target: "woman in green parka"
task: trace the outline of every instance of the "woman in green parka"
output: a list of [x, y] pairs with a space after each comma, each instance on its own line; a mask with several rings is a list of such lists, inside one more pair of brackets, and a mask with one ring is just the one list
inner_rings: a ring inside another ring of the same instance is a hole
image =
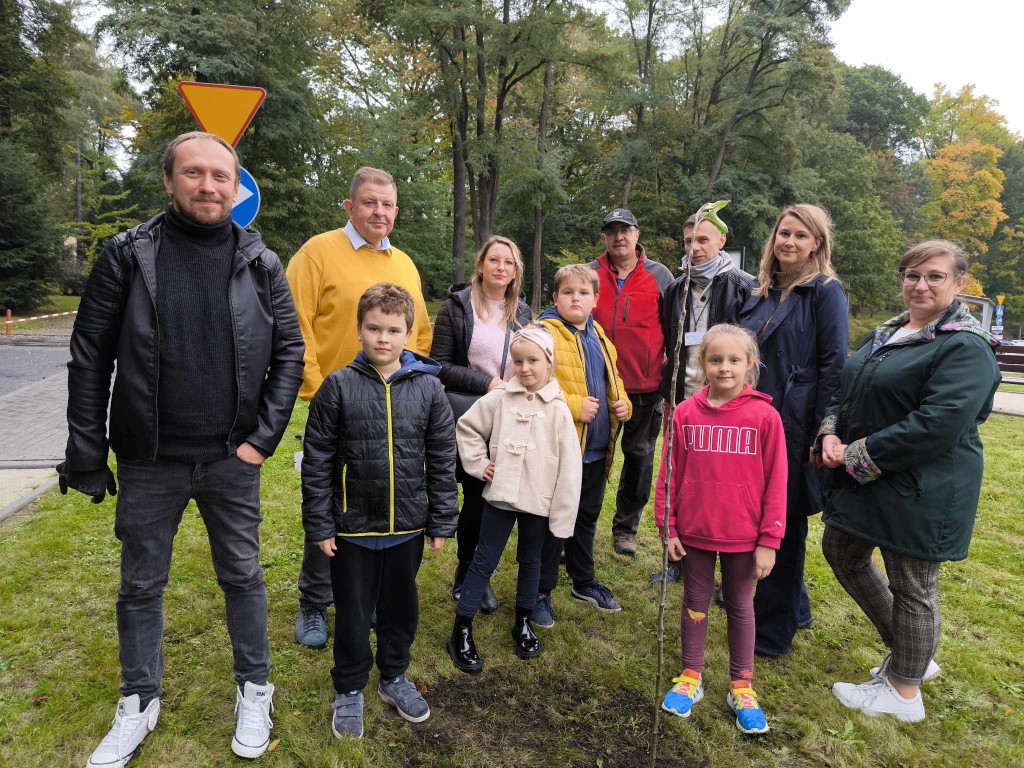
[[[993, 352], [998, 344], [955, 298], [966, 284], [968, 263], [961, 249], [951, 242], [936, 240], [915, 245], [900, 259], [899, 270], [906, 311], [876, 328], [845, 363], [839, 392], [831, 401], [811, 455], [833, 470], [825, 500], [823, 551], [838, 580], [872, 622], [890, 651], [867, 684], [835, 683], [832, 691], [843, 704], [871, 715], [890, 714], [905, 722], [919, 721], [926, 716], [919, 686], [941, 671], [932, 659], [939, 643], [940, 617], [937, 582], [940, 562], [966, 559], [977, 509], [983, 472], [983, 450], [977, 427], [987, 419], [1001, 378]], [[886, 575], [871, 560], [875, 548], [881, 549]]]

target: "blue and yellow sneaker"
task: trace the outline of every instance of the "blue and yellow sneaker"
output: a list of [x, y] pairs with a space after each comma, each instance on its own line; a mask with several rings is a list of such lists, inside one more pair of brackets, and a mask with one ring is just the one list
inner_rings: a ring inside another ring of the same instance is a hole
[[748, 681], [732, 681], [732, 688], [727, 697], [727, 703], [736, 713], [736, 723], [739, 730], [746, 734], [762, 734], [768, 732], [769, 728], [764, 714], [757, 700], [755, 692], [751, 689]]
[[700, 673], [687, 669], [679, 676], [672, 679], [675, 684], [665, 696], [662, 706], [663, 710], [684, 718], [689, 717], [692, 707], [703, 698], [704, 692]]

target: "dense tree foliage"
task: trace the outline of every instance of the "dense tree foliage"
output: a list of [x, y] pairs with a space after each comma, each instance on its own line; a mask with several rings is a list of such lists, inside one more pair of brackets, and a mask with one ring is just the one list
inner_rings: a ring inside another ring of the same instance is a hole
[[[626, 203], [637, 215], [646, 252], [676, 269], [682, 252], [682, 221], [710, 197], [728, 199], [729, 244], [746, 247], [748, 271], [754, 271], [779, 208], [798, 201], [827, 207], [836, 226], [834, 261], [856, 311], [881, 312], [899, 308], [893, 266], [907, 244], [925, 237], [952, 237], [964, 245], [972, 260], [972, 291], [1024, 296], [1024, 143], [1007, 126], [995, 102], [970, 85], [953, 93], [940, 83], [927, 97], [881, 66], [845, 66], [832, 53], [828, 30], [852, 0], [614, 0], [603, 5], [571, 0], [174, 0], [156, 6], [143, 0], [107, 0], [92, 36], [73, 27], [73, 4], [47, 0], [0, 0], [0, 130], [40, 183], [24, 183], [78, 240], [77, 256], [87, 263], [106, 237], [166, 206], [158, 159], [169, 138], [196, 125], [175, 88], [183, 79], [263, 86], [269, 96], [237, 147], [243, 163], [259, 182], [264, 202], [254, 225], [285, 260], [311, 235], [343, 224], [349, 178], [361, 164], [388, 168], [398, 180], [400, 214], [393, 240], [413, 256], [433, 297], [469, 273], [474, 250], [493, 232], [518, 241], [527, 261], [527, 290], [535, 302], [544, 302], [557, 264], [588, 260], [600, 253], [599, 229], [606, 210]], [[1008, 327], [1024, 304], [1008, 300]]]

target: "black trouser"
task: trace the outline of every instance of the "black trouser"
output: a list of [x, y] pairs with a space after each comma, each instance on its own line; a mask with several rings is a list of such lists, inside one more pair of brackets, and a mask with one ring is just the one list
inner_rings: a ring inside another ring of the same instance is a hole
[[564, 545], [566, 557], [566, 570], [575, 588], [587, 587], [595, 581], [594, 548], [597, 521], [602, 508], [606, 484], [606, 462], [604, 458], [597, 461], [583, 464], [582, 486], [577, 516], [573, 536], [567, 539], [560, 539], [547, 532], [543, 549], [539, 593], [548, 594], [557, 586], [560, 554]]
[[806, 514], [787, 515], [785, 535], [777, 552], [775, 564], [769, 576], [757, 582], [754, 601], [756, 631], [755, 638], [755, 652], [764, 656], [780, 656], [788, 653], [799, 624], [809, 621], [809, 605], [806, 616], [801, 616], [802, 603], [806, 603], [806, 592], [803, 580], [808, 525]]
[[460, 563], [467, 565], [474, 560], [474, 555], [481, 533], [481, 521], [485, 502], [482, 496], [485, 482], [460, 470], [458, 479], [462, 486], [463, 502], [457, 525], [457, 556]]
[[621, 441], [623, 461], [616, 500], [616, 511], [612, 523], [612, 535], [636, 535], [643, 511], [649, 500], [652, 482], [655, 450], [663, 419], [664, 409], [664, 400], [658, 392], [646, 393], [631, 393], [629, 397], [633, 405], [632, 417], [623, 424]]
[[374, 659], [369, 639], [371, 614], [377, 611], [377, 646], [376, 663], [382, 679], [393, 678], [406, 672], [411, 659], [410, 651], [416, 632], [419, 612], [416, 576], [423, 556], [424, 536], [417, 536], [407, 542], [386, 549], [374, 550], [355, 544], [343, 537], [336, 537], [337, 549], [330, 561], [336, 620], [334, 646], [334, 667], [331, 672], [336, 692], [343, 693], [363, 689], [367, 684]]
[[264, 685], [271, 669], [267, 629], [268, 605], [263, 572], [259, 563], [260, 467], [232, 456], [218, 461], [191, 464], [166, 460], [152, 462], [118, 459], [118, 489], [114, 529], [121, 543], [121, 581], [116, 608], [123, 697], [138, 693], [143, 703], [162, 695], [164, 610], [163, 599], [172, 560], [173, 541], [189, 499], [195, 499], [207, 531], [215, 575], [225, 597], [227, 625], [233, 651], [235, 680], [241, 687], [246, 682]]
[[534, 608], [538, 592], [542, 552], [548, 527], [548, 518], [520, 511], [497, 508], [485, 503], [479, 534], [479, 542], [463, 586], [457, 609], [457, 615], [472, 619], [477, 611], [486, 585], [500, 560], [514, 525], [518, 522], [517, 559], [519, 567], [516, 601], [517, 607], [530, 611]]
[[331, 579], [331, 567], [329, 559], [314, 542], [305, 542], [298, 581], [299, 601], [301, 605], [310, 605], [325, 609], [331, 605], [333, 598]]

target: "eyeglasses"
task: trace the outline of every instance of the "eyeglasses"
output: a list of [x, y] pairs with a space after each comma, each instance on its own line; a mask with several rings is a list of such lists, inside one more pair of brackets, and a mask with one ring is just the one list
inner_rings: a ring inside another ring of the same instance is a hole
[[950, 276], [948, 273], [934, 272], [924, 275], [920, 273], [911, 271], [901, 273], [900, 277], [903, 285], [909, 287], [916, 286], [923, 277], [929, 287], [938, 287], [943, 285]]

